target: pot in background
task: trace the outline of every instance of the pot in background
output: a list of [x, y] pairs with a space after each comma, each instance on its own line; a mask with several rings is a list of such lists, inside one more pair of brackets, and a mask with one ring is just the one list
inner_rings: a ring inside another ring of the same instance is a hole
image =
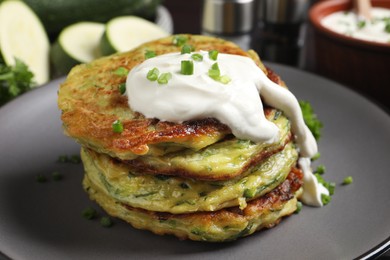
[[[352, 1], [344, 0], [329, 0], [327, 1], [321, 1], [313, 5], [309, 11], [309, 17], [311, 24], [311, 37], [313, 37], [313, 46], [308, 46], [309, 50], [306, 56], [306, 63], [307, 69], [324, 76], [335, 80], [386, 106], [390, 109], [390, 44], [373, 42], [357, 39], [340, 34], [330, 30], [321, 25], [321, 19], [334, 12], [352, 10]], [[372, 0], [372, 7], [382, 7], [390, 9], [390, 0]]]

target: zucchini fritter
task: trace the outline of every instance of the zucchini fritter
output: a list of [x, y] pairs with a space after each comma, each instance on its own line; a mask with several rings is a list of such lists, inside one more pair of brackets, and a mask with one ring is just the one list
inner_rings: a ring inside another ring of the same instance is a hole
[[[147, 119], [138, 113], [130, 110], [127, 103], [127, 96], [120, 93], [119, 86], [126, 81], [126, 75], [119, 75], [115, 72], [120, 68], [130, 70], [135, 66], [144, 61], [146, 51], [155, 51], [157, 55], [173, 52], [180, 52], [181, 47], [173, 44], [174, 35], [172, 36], [145, 44], [131, 51], [102, 58], [87, 64], [78, 65], [72, 69], [66, 80], [60, 87], [58, 94], [58, 104], [62, 113], [61, 117], [63, 122], [65, 133], [75, 139], [83, 145], [105, 154], [124, 160], [130, 160], [142, 155], [160, 155], [174, 151], [188, 149], [197, 151], [222, 139], [231, 132], [227, 126], [212, 118], [187, 121], [180, 124], [160, 121], [155, 119]], [[215, 49], [222, 53], [236, 54], [251, 57], [264, 71], [268, 73], [255, 52], [245, 52], [236, 45], [232, 43], [218, 38], [203, 36], [186, 35], [188, 43], [196, 50], [208, 50]], [[120, 134], [112, 131], [112, 123], [119, 119], [124, 125], [124, 131]], [[270, 73], [271, 79], [281, 84], [280, 78]]]
[[83, 182], [84, 189], [88, 192], [91, 199], [96, 201], [100, 205], [111, 215], [122, 219], [126, 221], [136, 228], [149, 230], [160, 235], [169, 234], [174, 235], [182, 239], [187, 239], [203, 241], [216, 242], [231, 241], [243, 236], [247, 236], [263, 228], [270, 228], [279, 223], [282, 217], [292, 214], [297, 208], [297, 198], [301, 192], [302, 178], [302, 174], [299, 169], [293, 168], [287, 179], [276, 188], [265, 195], [248, 203], [247, 207], [242, 210], [238, 207], [225, 208], [214, 212], [200, 212], [184, 214], [174, 214], [157, 212], [134, 208], [119, 202], [103, 193], [91, 183], [86, 175]]

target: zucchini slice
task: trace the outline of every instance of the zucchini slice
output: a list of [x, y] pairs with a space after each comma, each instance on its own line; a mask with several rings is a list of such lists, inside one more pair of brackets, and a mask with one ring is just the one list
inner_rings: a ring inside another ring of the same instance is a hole
[[118, 17], [111, 20], [107, 23], [105, 31], [100, 43], [100, 47], [102, 55], [107, 55], [112, 54], [118, 52], [122, 52], [130, 50], [146, 42], [168, 36], [170, 34], [165, 31], [157, 25], [149, 21], [139, 17], [131, 16], [121, 16], [123, 17]]
[[104, 24], [93, 22], [80, 22], [67, 27], [63, 30], [61, 32], [57, 40], [53, 45], [50, 51], [50, 58], [53, 68], [55, 77], [56, 76], [67, 74], [73, 66], [82, 63], [86, 63], [100, 57], [99, 44], [101, 38], [104, 31]]
[[0, 48], [3, 60], [8, 66], [15, 66], [15, 58], [16, 58], [24, 62], [29, 68], [34, 75], [34, 81], [39, 85], [46, 83], [49, 79], [49, 50], [50, 46], [48, 37], [40, 20], [28, 6], [21, 1], [15, 0], [11, 0], [9, 1], [5, 1], [0, 4]]

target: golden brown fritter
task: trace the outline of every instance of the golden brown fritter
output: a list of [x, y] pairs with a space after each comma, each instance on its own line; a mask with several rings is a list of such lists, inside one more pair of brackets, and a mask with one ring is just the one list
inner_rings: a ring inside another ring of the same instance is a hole
[[[199, 150], [222, 139], [231, 133], [230, 129], [215, 119], [209, 118], [184, 122], [180, 124], [164, 122], [154, 119], [147, 119], [142, 115], [130, 110], [127, 103], [127, 97], [120, 93], [119, 86], [126, 82], [126, 75], [117, 72], [118, 68], [123, 68], [130, 70], [135, 66], [145, 60], [145, 51], [155, 51], [157, 55], [180, 51], [181, 47], [174, 44], [175, 35], [145, 44], [129, 52], [114, 55], [96, 60], [88, 64], [83, 64], [73, 68], [66, 80], [60, 87], [58, 95], [58, 105], [62, 113], [62, 119], [65, 133], [74, 138], [83, 145], [98, 151], [123, 160], [131, 160], [140, 155], [159, 155], [187, 148], [194, 150]], [[193, 46], [197, 50], [208, 50], [215, 49], [222, 53], [236, 54], [250, 57], [276, 82], [282, 84], [279, 77], [265, 69], [256, 53], [252, 51], [246, 52], [233, 43], [217, 38], [204, 36], [182, 35], [187, 38], [187, 43]], [[112, 129], [112, 125], [115, 120], [119, 120], [123, 123], [124, 129], [122, 133], [115, 133]]]
[[238, 207], [225, 208], [214, 212], [200, 212], [184, 214], [177, 214], [149, 211], [132, 207], [116, 201], [102, 192], [91, 184], [87, 176], [85, 176], [83, 184], [85, 189], [89, 194], [91, 199], [96, 201], [99, 204], [111, 215], [122, 219], [126, 221], [136, 228], [149, 230], [157, 234], [162, 235], [168, 234], [177, 236], [181, 239], [187, 239], [214, 242], [219, 242], [232, 240], [249, 235], [263, 228], [270, 228], [279, 223], [282, 217], [289, 215], [295, 211], [297, 207], [297, 201], [296, 197], [300, 194], [302, 183], [302, 174], [299, 169], [293, 168], [285, 181], [273, 190], [265, 195], [248, 203], [246, 208], [242, 210]]

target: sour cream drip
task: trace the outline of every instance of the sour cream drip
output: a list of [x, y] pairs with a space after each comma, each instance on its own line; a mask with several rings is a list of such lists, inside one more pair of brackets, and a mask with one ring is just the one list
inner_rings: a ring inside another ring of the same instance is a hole
[[[250, 58], [237, 55], [219, 53], [217, 61], [212, 60], [208, 56], [208, 51], [195, 52], [203, 55], [203, 61], [194, 61], [194, 75], [182, 75], [180, 72], [181, 60], [191, 60], [191, 54], [172, 53], [158, 56], [147, 60], [132, 69], [127, 77], [126, 88], [130, 108], [134, 111], [140, 112], [148, 118], [157, 118], [163, 121], [168, 121], [180, 123], [187, 120], [212, 117], [229, 126], [235, 136], [241, 139], [247, 139], [257, 142], [263, 142], [272, 143], [278, 141], [279, 131], [276, 125], [266, 119], [263, 110], [263, 106], [260, 95], [267, 104], [282, 111], [290, 119], [292, 131], [295, 135], [295, 138], [301, 157], [312, 158], [317, 152], [317, 144], [312, 134], [305, 124], [299, 104], [294, 95], [288, 90], [271, 81], [257, 65]], [[167, 84], [160, 85], [155, 81], [148, 80], [146, 76], [152, 68], [158, 68], [161, 73], [171, 72], [172, 77]], [[219, 66], [222, 75], [228, 75], [231, 80], [227, 85], [208, 77], [208, 71], [216, 61]], [[308, 193], [308, 196], [314, 196], [313, 193], [319, 192], [317, 185]], [[321, 202], [315, 203], [309, 205], [322, 206]]]

